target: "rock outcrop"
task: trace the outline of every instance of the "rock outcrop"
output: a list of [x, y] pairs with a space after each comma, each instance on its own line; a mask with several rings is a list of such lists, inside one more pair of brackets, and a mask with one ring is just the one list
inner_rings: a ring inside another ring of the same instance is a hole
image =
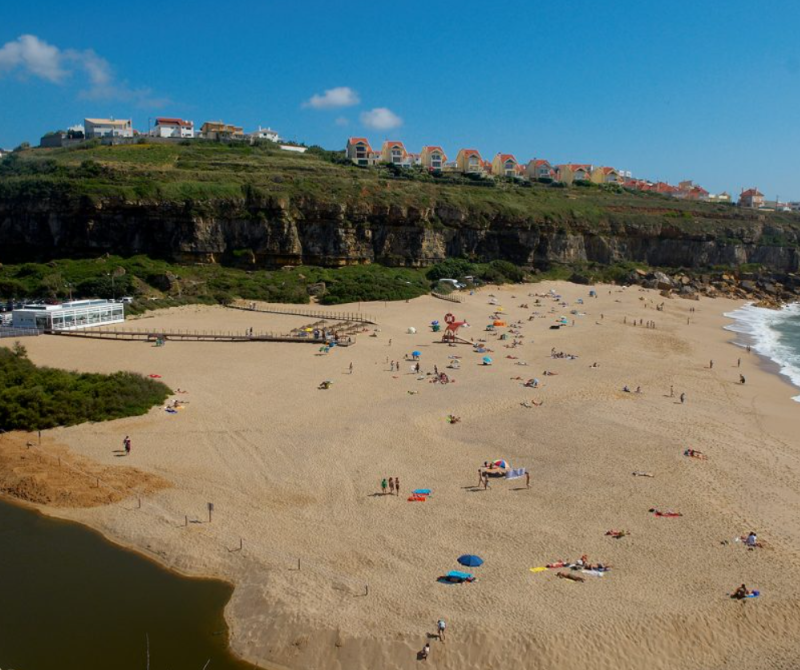
[[[76, 257], [109, 253], [128, 255], [140, 253], [182, 262], [218, 262], [243, 258], [251, 268], [302, 264], [337, 265], [378, 262], [390, 265], [423, 266], [453, 255], [483, 260], [504, 259], [524, 267], [541, 268], [556, 264], [638, 262], [657, 267], [687, 268], [734, 267], [748, 263], [759, 264], [775, 272], [794, 273], [800, 265], [800, 225], [771, 224], [764, 217], [729, 215], [698, 221], [696, 226], [649, 212], [647, 217], [609, 211], [597, 222], [562, 217], [557, 223], [518, 216], [480, 213], [447, 205], [424, 207], [403, 207], [370, 203], [325, 203], [305, 198], [297, 201], [218, 201], [162, 203], [109, 200], [99, 202], [78, 198], [62, 201], [26, 199], [12, 202], [0, 201], [0, 261], [10, 262], [57, 257]], [[654, 286], [666, 291], [675, 287], [656, 276]]]

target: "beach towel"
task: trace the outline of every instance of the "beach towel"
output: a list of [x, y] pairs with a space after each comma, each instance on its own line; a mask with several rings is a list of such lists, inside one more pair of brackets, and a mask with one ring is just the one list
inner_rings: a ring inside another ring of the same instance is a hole
[[596, 577], [600, 577], [604, 576], [605, 572], [606, 571], [594, 570], [587, 570], [585, 569], [581, 571], [581, 573]]
[[531, 572], [536, 573], [547, 571], [548, 568], [544, 566], [539, 566], [541, 567], [533, 567], [529, 569]]
[[655, 514], [656, 517], [660, 517], [671, 518], [684, 516], [680, 513], [676, 512], [662, 512], [656, 511]]
[[514, 479], [523, 477], [526, 473], [526, 469], [524, 468], [511, 469], [507, 475], [506, 474], [506, 479]]
[[147, 375], [151, 378], [157, 379], [161, 378], [161, 375], [157, 374], [149, 374], [151, 375]]
[[556, 569], [566, 567], [566, 563], [562, 561], [559, 561], [545, 565], [549, 569]]
[[426, 496], [431, 494], [433, 492], [429, 489], [417, 489], [412, 491], [412, 494]]
[[449, 571], [444, 577], [449, 580], [462, 582], [464, 581], [469, 582], [474, 581], [475, 578], [472, 574], [458, 571]]
[[167, 408], [166, 411], [167, 413], [174, 414], [178, 414], [177, 410], [171, 408]]
[[422, 501], [422, 502], [426, 501], [427, 497], [428, 496], [420, 495], [412, 495], [406, 500], [410, 502]]

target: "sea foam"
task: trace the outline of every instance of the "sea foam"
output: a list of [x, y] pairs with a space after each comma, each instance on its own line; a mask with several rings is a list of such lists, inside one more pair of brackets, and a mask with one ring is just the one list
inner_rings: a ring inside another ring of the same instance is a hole
[[[781, 374], [787, 377], [795, 387], [800, 388], [800, 303], [794, 303], [777, 310], [756, 307], [750, 304], [724, 315], [735, 321], [724, 329], [746, 335], [752, 339], [751, 348], [759, 354], [769, 358], [779, 366]], [[800, 402], [800, 395], [793, 397], [795, 401]], [[739, 344], [744, 347], [747, 343]]]

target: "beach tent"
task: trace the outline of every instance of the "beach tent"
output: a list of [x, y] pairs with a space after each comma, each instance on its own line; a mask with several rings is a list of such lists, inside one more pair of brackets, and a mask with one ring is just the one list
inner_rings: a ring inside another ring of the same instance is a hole
[[416, 328], [412, 327], [410, 327], [407, 329], [407, 333], [410, 334], [416, 334]]
[[491, 365], [492, 363], [492, 359], [488, 356], [483, 358], [483, 364], [486, 365]]
[[481, 558], [475, 555], [461, 555], [457, 560], [459, 564], [469, 567], [477, 567], [481, 566], [485, 562]]

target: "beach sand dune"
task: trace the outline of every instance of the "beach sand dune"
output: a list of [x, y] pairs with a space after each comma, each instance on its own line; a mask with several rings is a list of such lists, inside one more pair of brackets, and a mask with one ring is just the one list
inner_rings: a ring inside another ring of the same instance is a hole
[[[237, 586], [227, 611], [234, 650], [255, 663], [293, 668], [411, 668], [440, 616], [448, 620], [448, 642], [432, 641], [431, 666], [441, 668], [682, 668], [795, 667], [800, 663], [798, 577], [800, 573], [800, 452], [793, 390], [729, 340], [722, 314], [737, 305], [725, 300], [664, 300], [656, 292], [602, 286], [591, 300], [586, 287], [557, 283], [485, 289], [456, 305], [427, 296], [407, 303], [364, 303], [363, 310], [378, 319], [376, 338], [362, 333], [354, 346], [321, 355], [315, 345], [267, 343], [138, 343], [40, 337], [25, 342], [35, 363], [107, 373], [121, 369], [160, 375], [188, 404], [175, 416], [156, 408], [144, 417], [49, 431], [47, 437], [102, 466], [130, 465], [173, 483], [148, 497], [134, 515], [120, 505], [50, 511], [94, 526], [119, 542], [147, 552], [179, 571], [230, 578]], [[289, 331], [314, 319], [203, 307], [159, 311], [136, 327]], [[577, 584], [531, 568], [582, 556], [614, 566], [609, 573]], [[427, 325], [450, 311], [472, 324], [460, 334], [487, 342], [490, 353], [477, 355], [468, 345], [445, 346]], [[488, 491], [478, 486], [478, 468], [499, 457], [530, 471], [532, 482], [492, 480]], [[485, 558], [473, 583], [452, 586], [436, 582], [466, 552]], [[494, 294], [509, 324], [521, 319], [522, 346], [484, 330], [493, 313], [489, 294]], [[743, 582], [763, 595], [743, 604], [726, 595]], [[766, 546], [751, 552], [734, 539], [755, 529]], [[113, 452], [126, 433], [135, 441], [132, 457], [118, 460]], [[400, 496], [381, 495], [381, 478], [400, 478]], [[569, 306], [532, 296], [552, 289], [563, 295]], [[406, 501], [416, 487], [434, 491], [425, 503]], [[455, 382], [445, 385], [429, 383], [435, 365]], [[680, 518], [658, 518], [648, 509], [679, 510]], [[403, 356], [420, 351], [421, 376]], [[683, 457], [686, 448], [701, 450], [709, 460]], [[612, 528], [631, 532], [618, 541], [604, 535]], [[536, 390], [521, 385], [535, 376], [544, 385]], [[737, 384], [739, 356], [748, 384]], [[573, 325], [550, 328], [562, 314]], [[447, 369], [451, 356], [460, 356], [460, 369]], [[578, 358], [551, 358], [552, 348]], [[655, 320], [655, 330], [637, 323]]]

